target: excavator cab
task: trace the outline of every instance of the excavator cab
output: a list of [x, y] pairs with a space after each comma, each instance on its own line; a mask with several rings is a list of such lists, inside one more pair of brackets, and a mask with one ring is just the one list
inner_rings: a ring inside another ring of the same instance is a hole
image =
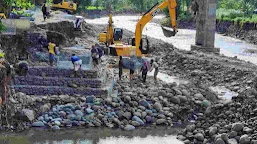
[[114, 41], [121, 41], [123, 33], [123, 29], [119, 28], [114, 28]]
[[[148, 54], [149, 52], [149, 40], [145, 37], [146, 38], [141, 38], [140, 44], [139, 48], [142, 54]], [[135, 38], [133, 37], [134, 38], [130, 38], [128, 42], [128, 44], [133, 45], [131, 46], [135, 46]]]

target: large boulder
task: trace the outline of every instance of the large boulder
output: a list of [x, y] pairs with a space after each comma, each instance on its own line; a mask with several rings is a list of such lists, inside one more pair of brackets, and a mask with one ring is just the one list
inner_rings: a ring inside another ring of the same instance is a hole
[[124, 130], [128, 131], [135, 130], [135, 127], [131, 125], [126, 125], [124, 128]]
[[200, 141], [204, 141], [204, 135], [202, 133], [198, 133], [194, 136], [195, 138], [196, 139]]
[[236, 123], [232, 124], [232, 130], [238, 132], [242, 131], [244, 127], [245, 126], [241, 123]]
[[170, 102], [176, 104], [180, 104], [180, 99], [178, 97], [172, 96], [174, 97], [170, 97]]
[[158, 102], [156, 102], [153, 106], [153, 108], [157, 110], [158, 111], [162, 110], [162, 105]]
[[47, 104], [45, 104], [39, 107], [41, 108], [39, 110], [44, 113], [50, 110], [51, 106], [51, 104], [49, 103]]
[[239, 140], [239, 143], [242, 144], [250, 144], [250, 140], [249, 136], [245, 134], [246, 135], [242, 135]]
[[27, 109], [23, 109], [22, 112], [22, 114], [26, 116], [27, 117], [29, 121], [33, 121], [35, 119], [35, 115], [33, 110]]

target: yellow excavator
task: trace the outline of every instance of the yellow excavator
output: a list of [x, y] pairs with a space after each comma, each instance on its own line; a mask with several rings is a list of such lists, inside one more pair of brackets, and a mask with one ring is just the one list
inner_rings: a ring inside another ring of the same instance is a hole
[[123, 33], [123, 29], [119, 28], [113, 28], [113, 24], [112, 15], [111, 13], [109, 16], [108, 26], [107, 27], [107, 31], [101, 32], [99, 35], [99, 40], [100, 44], [101, 42], [106, 44], [106, 46], [108, 46], [112, 44], [122, 44], [121, 40], [122, 38]]
[[[138, 22], [136, 26], [135, 35], [135, 37], [130, 39], [129, 42], [130, 45], [123, 44], [121, 40], [123, 32], [122, 29], [118, 28], [113, 28], [112, 23], [112, 17], [110, 14], [109, 23], [109, 24], [107, 28], [107, 31], [99, 34], [99, 42], [104, 42], [109, 47], [110, 55], [117, 56], [127, 56], [129, 57], [134, 56], [138, 57], [147, 56], [149, 53], [149, 47], [147, 38], [142, 38], [142, 32], [144, 28], [145, 25], [155, 16], [162, 10], [167, 7], [168, 7], [170, 19], [171, 21], [172, 31], [168, 28], [162, 27], [163, 32], [166, 37], [176, 36], [175, 35], [178, 31], [176, 27], [176, 7], [177, 5], [176, 0], [166, 0], [161, 3], [156, 4], [144, 14]], [[146, 42], [146, 46], [143, 46], [145, 42]]]
[[6, 17], [4, 13], [0, 13], [0, 19], [6, 19]]
[[61, 9], [66, 10], [72, 13], [76, 13], [77, 8], [77, 4], [72, 1], [62, 0], [53, 0], [52, 9]]

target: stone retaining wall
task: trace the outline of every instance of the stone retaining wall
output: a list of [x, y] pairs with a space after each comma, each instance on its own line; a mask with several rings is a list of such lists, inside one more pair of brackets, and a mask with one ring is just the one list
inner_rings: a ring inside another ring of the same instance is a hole
[[94, 95], [100, 97], [105, 97], [108, 95], [108, 91], [107, 89], [85, 88], [71, 88], [67, 87], [49, 86], [40, 86], [22, 85], [16, 85], [12, 87], [14, 88], [16, 92], [20, 92], [24, 93], [28, 95], [61, 95], [66, 94], [71, 96], [75, 94], [88, 95]]
[[[55, 67], [31, 67], [30, 69], [29, 67], [28, 75], [32, 76], [36, 76], [53, 77], [66, 77], [68, 78], [72, 76], [73, 75], [73, 71], [71, 68], [70, 70], [66, 69], [59, 69]], [[87, 71], [82, 70], [81, 73], [82, 77], [85, 78], [96, 78], [98, 77], [98, 73], [94, 70], [85, 70]]]
[[70, 86], [75, 84], [75, 85], [79, 86], [95, 88], [100, 88], [102, 83], [103, 82], [99, 79], [89, 79], [71, 78], [65, 78], [51, 77], [47, 77], [29, 76], [30, 77], [17, 76], [16, 78], [15, 76], [14, 83], [16, 85], [30, 85], [47, 86]]

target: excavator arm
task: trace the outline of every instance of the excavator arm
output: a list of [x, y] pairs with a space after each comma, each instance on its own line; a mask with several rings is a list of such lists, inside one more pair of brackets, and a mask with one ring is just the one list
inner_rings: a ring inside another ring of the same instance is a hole
[[151, 21], [154, 16], [155, 16], [162, 10], [168, 6], [169, 14], [171, 22], [172, 28], [173, 28], [172, 35], [173, 36], [177, 33], [176, 22], [176, 7], [177, 5], [176, 0], [166, 0], [160, 4], [156, 3], [158, 4], [155, 5], [148, 11], [143, 15], [139, 21], [136, 26], [135, 35], [135, 41], [136, 51], [136, 55], [142, 55], [140, 49], [139, 50], [140, 43], [142, 36], [142, 32], [144, 28], [145, 25], [150, 21]]

